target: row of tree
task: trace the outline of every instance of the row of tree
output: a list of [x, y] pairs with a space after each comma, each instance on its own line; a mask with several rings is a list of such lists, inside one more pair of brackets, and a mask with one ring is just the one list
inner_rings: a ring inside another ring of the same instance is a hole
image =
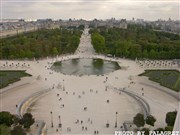
[[[145, 118], [147, 119], [144, 119], [144, 115], [140, 113], [139, 113], [133, 118], [133, 122], [138, 128], [143, 127], [141, 130], [141, 131], [145, 131], [145, 135], [149, 135], [150, 128], [149, 130], [149, 128], [145, 128], [144, 125], [146, 124], [154, 127], [155, 121], [156, 123], [156, 118], [154, 116], [150, 115]], [[154, 131], [173, 131], [173, 128], [175, 123], [177, 112], [178, 111], [174, 111], [172, 112], [168, 112], [166, 115], [165, 121], [167, 125], [165, 128], [158, 128]]]
[[140, 25], [128, 25], [128, 29], [113, 28], [101, 27], [95, 28], [90, 30], [91, 35], [92, 43], [97, 53], [111, 54], [120, 57], [125, 57], [133, 59], [138, 58], [162, 59], [171, 59], [180, 58], [180, 36], [176, 34], [162, 32], [154, 31], [149, 27], [144, 26]]
[[35, 121], [32, 115], [33, 114], [28, 113], [25, 113], [22, 118], [19, 117], [8, 112], [3, 112], [5, 111], [1, 112], [0, 113], [0, 135], [26, 135], [26, 130], [28, 130]]
[[32, 32], [25, 33], [16, 35], [16, 36], [0, 39], [1, 48], [0, 51], [0, 59], [11, 59], [24, 58], [28, 58], [30, 59], [35, 57], [36, 58], [40, 58], [48, 56], [54, 56], [63, 54], [68, 53], [74, 53], [78, 46], [80, 41], [80, 37], [82, 33], [81, 29], [79, 28], [62, 28], [58, 29], [42, 29]]

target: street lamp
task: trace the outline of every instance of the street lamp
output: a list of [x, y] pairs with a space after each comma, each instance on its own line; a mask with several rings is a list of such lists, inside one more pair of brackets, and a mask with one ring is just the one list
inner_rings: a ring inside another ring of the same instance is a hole
[[115, 124], [115, 128], [117, 128], [117, 116], [118, 112], [116, 112], [116, 119]]
[[51, 116], [51, 127], [53, 127], [53, 120], [52, 111], [50, 112]]
[[63, 127], [62, 126], [61, 122], [61, 118], [59, 114], [59, 128]]
[[65, 91], [64, 80], [63, 78], [63, 91]]

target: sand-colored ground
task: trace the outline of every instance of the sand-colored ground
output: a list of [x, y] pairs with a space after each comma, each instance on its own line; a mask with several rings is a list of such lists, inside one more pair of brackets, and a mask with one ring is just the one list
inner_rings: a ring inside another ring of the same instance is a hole
[[[165, 114], [169, 111], [173, 111], [178, 109], [178, 101], [171, 96], [163, 92], [147, 86], [140, 84], [140, 82], [145, 82], [152, 83], [145, 77], [136, 76], [144, 71], [135, 61], [124, 59], [114, 59], [103, 56], [96, 55], [94, 50], [90, 42], [90, 36], [86, 28], [82, 36], [80, 44], [75, 54], [70, 56], [60, 56], [56, 58], [52, 58], [36, 61], [8, 61], [8, 64], [13, 63], [25, 63], [31, 67], [2, 67], [7, 61], [1, 61], [0, 65], [1, 69], [25, 69], [29, 73], [33, 75], [32, 77], [26, 77], [19, 81], [1, 90], [1, 111], [9, 111], [16, 114], [16, 107], [23, 99], [36, 92], [45, 89], [50, 88], [53, 90], [44, 95], [31, 106], [29, 110], [32, 113], [36, 120], [45, 120], [47, 127], [47, 132], [49, 135], [66, 134], [94, 134], [94, 131], [99, 131], [99, 134], [114, 134], [114, 130], [121, 130], [121, 127], [124, 121], [132, 121], [136, 113], [142, 112], [141, 106], [131, 97], [123, 93], [120, 93], [112, 89], [106, 89], [106, 86], [111, 86], [119, 88], [125, 88], [132, 91], [141, 96], [148, 101], [151, 110], [151, 114], [155, 116], [157, 120], [155, 127], [165, 127]], [[124, 68], [108, 74], [101, 76], [92, 75], [88, 76], [87, 75], [83, 76], [64, 75], [60, 73], [56, 73], [48, 68], [53, 64], [48, 64], [55, 61], [73, 58], [77, 58], [78, 57], [97, 57], [116, 61]], [[59, 120], [59, 114], [60, 116], [62, 125], [62, 129], [58, 128]], [[118, 112], [117, 117], [117, 128], [115, 128], [116, 112]], [[52, 112], [53, 128], [51, 128], [51, 110]], [[111, 127], [107, 128], [106, 127], [107, 120]], [[158, 84], [157, 87], [164, 88]], [[85, 106], [88, 110], [83, 110]], [[106, 103], [108, 99], [110, 103]], [[144, 96], [141, 95], [143, 91]], [[39, 79], [36, 78], [40, 75]], [[105, 82], [107, 76], [107, 82]], [[133, 84], [129, 83], [133, 81]], [[79, 122], [75, 121], [79, 120]]]

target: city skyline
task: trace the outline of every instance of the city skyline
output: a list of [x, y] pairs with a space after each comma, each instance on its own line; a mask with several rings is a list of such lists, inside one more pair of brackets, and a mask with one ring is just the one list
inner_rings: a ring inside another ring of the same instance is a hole
[[125, 18], [129, 20], [133, 18], [140, 18], [151, 21], [160, 19], [164, 20], [168, 20], [170, 18], [173, 20], [179, 20], [179, 1], [175, 0], [170, 1], [166, 0], [151, 0], [153, 1], [145, 0], [122, 0], [124, 1], [116, 0], [104, 0], [106, 1], [98, 0], [62, 0], [64, 1], [56, 0], [37, 0], [39, 1], [31, 0], [5, 0], [7, 1], [1, 0], [1, 18], [4, 19], [45, 19], [43, 18], [61, 19], [66, 20], [70, 18], [73, 19], [79, 19], [92, 20], [96, 18], [99, 19], [107, 19], [112, 18], [120, 19]]

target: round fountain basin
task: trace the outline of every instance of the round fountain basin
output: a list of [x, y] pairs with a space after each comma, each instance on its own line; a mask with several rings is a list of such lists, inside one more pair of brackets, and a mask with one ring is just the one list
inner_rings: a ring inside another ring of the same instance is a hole
[[55, 62], [51, 68], [52, 70], [63, 73], [63, 74], [72, 75], [103, 75], [114, 71], [120, 69], [120, 67], [118, 63], [116, 62], [109, 61], [101, 59], [97, 59], [83, 58], [76, 58], [74, 59], [70, 59], [68, 60]]

